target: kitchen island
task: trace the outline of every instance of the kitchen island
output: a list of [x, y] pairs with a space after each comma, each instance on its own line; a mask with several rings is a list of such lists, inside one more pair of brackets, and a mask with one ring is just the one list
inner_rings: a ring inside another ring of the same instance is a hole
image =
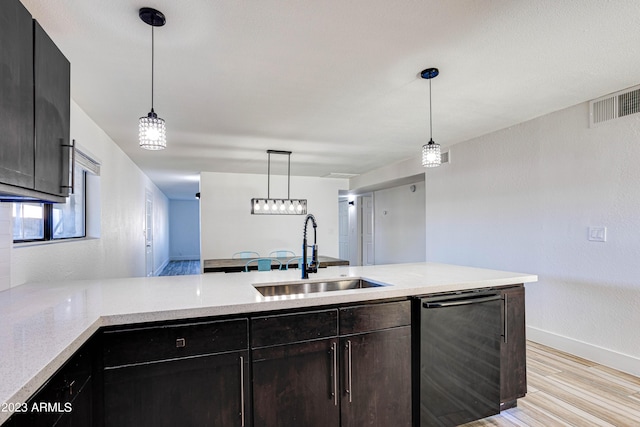
[[[535, 275], [431, 263], [416, 263], [359, 267], [332, 267], [320, 270], [309, 281], [336, 279], [344, 277], [361, 277], [387, 286], [302, 295], [265, 297], [254, 288], [254, 284], [299, 281], [299, 271], [254, 272], [230, 275], [224, 274], [76, 281], [22, 285], [0, 293], [0, 309], [3, 321], [0, 327], [0, 374], [0, 403], [24, 402], [101, 327], [192, 319], [307, 308], [409, 297], [419, 295], [528, 283], [536, 281]], [[4, 421], [10, 414], [2, 411], [0, 421]]]

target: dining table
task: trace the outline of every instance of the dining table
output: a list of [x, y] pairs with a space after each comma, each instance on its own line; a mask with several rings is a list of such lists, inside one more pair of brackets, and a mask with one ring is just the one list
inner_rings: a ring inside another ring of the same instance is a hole
[[[245, 266], [247, 262], [259, 257], [252, 258], [229, 258], [209, 259], [203, 261], [204, 273], [219, 272], [223, 272], [228, 273], [245, 271]], [[331, 266], [348, 266], [350, 261], [327, 256], [318, 255], [319, 268], [325, 268]], [[278, 269], [280, 265], [277, 261], [281, 261], [282, 269], [285, 269], [288, 262], [293, 259], [302, 257], [260, 257], [260, 259], [265, 258], [272, 258], [271, 269]], [[289, 268], [298, 268], [298, 260], [289, 262]], [[249, 270], [257, 270], [257, 263], [253, 263], [249, 265]]]

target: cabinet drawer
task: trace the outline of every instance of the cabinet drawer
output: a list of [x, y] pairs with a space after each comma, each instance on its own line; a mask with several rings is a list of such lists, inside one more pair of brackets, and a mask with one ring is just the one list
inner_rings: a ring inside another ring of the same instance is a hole
[[103, 336], [104, 350], [104, 366], [109, 367], [201, 355], [247, 349], [247, 319], [216, 321], [182, 325], [161, 326], [126, 330], [105, 331]]
[[410, 301], [399, 301], [386, 303], [363, 305], [344, 308], [340, 309], [340, 335], [353, 334], [402, 326], [411, 325], [411, 305]]
[[310, 312], [256, 317], [251, 320], [251, 347], [255, 348], [323, 338], [337, 336], [337, 320], [338, 316], [337, 309]]

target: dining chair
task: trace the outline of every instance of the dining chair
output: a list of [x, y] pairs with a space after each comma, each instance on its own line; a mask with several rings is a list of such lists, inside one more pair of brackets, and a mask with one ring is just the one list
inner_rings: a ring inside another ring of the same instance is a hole
[[244, 271], [247, 272], [249, 271], [249, 265], [255, 262], [257, 263], [258, 271], [270, 271], [272, 268], [272, 263], [276, 263], [278, 270], [282, 270], [282, 263], [280, 260], [272, 258], [258, 258], [256, 259], [252, 259], [246, 262]]
[[[303, 259], [303, 257], [297, 257], [289, 259], [286, 263], [285, 268], [286, 270], [290, 269], [294, 269], [301, 268], [301, 264]], [[310, 259], [308, 256], [307, 263], [308, 261], [309, 263]], [[292, 263], [295, 266], [291, 266]]]
[[260, 256], [261, 255], [257, 252], [251, 251], [239, 251], [241, 252], [237, 252], [232, 255], [232, 259], [243, 258], [259, 258]]
[[294, 257], [296, 256], [295, 252], [288, 250], [274, 250], [276, 251], [272, 251], [269, 253], [269, 257], [281, 258], [290, 257]]

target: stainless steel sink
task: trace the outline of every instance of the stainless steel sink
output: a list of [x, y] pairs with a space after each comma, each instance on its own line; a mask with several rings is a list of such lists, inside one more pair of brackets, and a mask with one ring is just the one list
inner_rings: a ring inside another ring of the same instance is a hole
[[351, 278], [347, 279], [343, 279], [314, 282], [303, 281], [299, 282], [291, 282], [272, 284], [257, 284], [253, 285], [262, 295], [267, 297], [278, 296], [301, 295], [313, 293], [320, 293], [356, 289], [360, 289], [376, 287], [382, 287], [388, 285], [368, 281], [360, 278]]

